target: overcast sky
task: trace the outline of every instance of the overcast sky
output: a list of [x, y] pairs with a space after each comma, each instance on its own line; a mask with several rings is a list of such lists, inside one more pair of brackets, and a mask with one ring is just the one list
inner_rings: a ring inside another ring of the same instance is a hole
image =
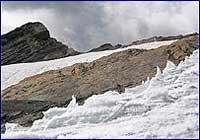
[[155, 35], [170, 35], [185, 34], [194, 32], [198, 32], [198, 15], [199, 11], [198, 2], [177, 2], [173, 1], [169, 2], [101, 2], [38, 2], [6, 2], [4, 1], [1, 8], [2, 13], [1, 17], [2, 23], [1, 22], [2, 34], [6, 33], [28, 22], [40, 21], [47, 27], [50, 32], [51, 36], [73, 48], [80, 51], [85, 51], [97, 47], [102, 44], [108, 42], [112, 43], [114, 45], [118, 43], [125, 44], [132, 42], [134, 40], [146, 37], [151, 37]]

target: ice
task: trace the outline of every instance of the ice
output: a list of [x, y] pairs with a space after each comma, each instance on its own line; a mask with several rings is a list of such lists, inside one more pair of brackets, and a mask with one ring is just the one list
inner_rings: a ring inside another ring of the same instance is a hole
[[45, 112], [43, 118], [35, 121], [32, 127], [28, 128], [24, 128], [15, 124], [6, 123], [6, 130], [5, 134], [1, 134], [2, 138], [79, 138], [199, 138], [199, 93], [198, 95], [199, 87], [198, 81], [199, 75], [199, 51], [197, 50], [180, 65], [176, 66], [172, 63], [168, 62], [166, 67], [162, 73], [158, 67], [156, 76], [151, 79], [148, 78], [142, 85], [132, 88], [127, 88], [123, 94], [119, 94], [114, 91], [109, 91], [101, 95], [94, 95], [86, 100], [84, 105], [80, 106], [76, 103], [76, 99], [74, 97], [67, 108], [52, 108]]
[[139, 45], [135, 45], [125, 48], [118, 49], [114, 50], [110, 50], [98, 52], [94, 52], [86, 53], [74, 56], [48, 61], [37, 62], [31, 63], [26, 63], [16, 64], [6, 65], [1, 67], [1, 90], [3, 90], [8, 87], [12, 85], [16, 84], [20, 81], [27, 77], [33, 76], [34, 75], [39, 74], [46, 71], [59, 69], [68, 66], [70, 66], [76, 63], [89, 62], [91, 62], [104, 56], [110, 55], [111, 54], [115, 52], [118, 52], [133, 48], [147, 49], [151, 49], [159, 47], [163, 45], [168, 45], [172, 43], [177, 40], [173, 40], [171, 41], [167, 41], [153, 42]]

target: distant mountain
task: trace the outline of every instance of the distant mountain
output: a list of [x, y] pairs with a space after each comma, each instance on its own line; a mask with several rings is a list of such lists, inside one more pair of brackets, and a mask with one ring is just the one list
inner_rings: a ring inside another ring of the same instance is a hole
[[39, 22], [36, 22], [32, 23], [28, 23], [4, 35], [2, 35], [2, 50], [1, 54], [2, 60], [2, 65], [5, 65], [19, 63], [33, 62], [49, 60], [65, 57], [79, 54], [79, 52], [59, 42], [55, 39], [50, 37], [50, 34], [46, 27], [41, 23]]
[[112, 50], [117, 49], [110, 43], [106, 43], [102, 45], [101, 46], [90, 50], [89, 52], [94, 52], [108, 50]]

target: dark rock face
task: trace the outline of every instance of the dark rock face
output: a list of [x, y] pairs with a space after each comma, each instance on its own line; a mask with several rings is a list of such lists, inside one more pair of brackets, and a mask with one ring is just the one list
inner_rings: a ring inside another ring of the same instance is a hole
[[[194, 35], [180, 40], [173, 43], [172, 44], [149, 50], [131, 49], [121, 52], [117, 52], [99, 59], [90, 63], [83, 63], [75, 64], [69, 67], [63, 68], [59, 70], [52, 70], [41, 74], [26, 78], [19, 83], [6, 89], [2, 93], [2, 106], [3, 112], [6, 112], [3, 118], [3, 122], [15, 122], [24, 125], [30, 125], [34, 120], [42, 117], [41, 112], [42, 111], [46, 110], [52, 106], [67, 106], [71, 99], [72, 95], [75, 95], [79, 104], [83, 104], [85, 99], [95, 94], [102, 94], [109, 90], [115, 90], [123, 94], [125, 87], [134, 87], [141, 84], [148, 77], [152, 78], [156, 73], [156, 67], [159, 66], [163, 70], [166, 65], [168, 59], [177, 64], [177, 65], [194, 51], [198, 48], [198, 35]], [[19, 107], [23, 102], [25, 103], [26, 107]], [[14, 103], [17, 104], [11, 108], [13, 109], [8, 108]], [[32, 109], [31, 113], [27, 108]], [[27, 101], [31, 102], [30, 104], [26, 103]]]
[[78, 54], [80, 53], [59, 42], [55, 39], [50, 37], [49, 31], [47, 29], [42, 23], [36, 22], [34, 23], [28, 23], [4, 35], [2, 35], [2, 51], [1, 55], [2, 59], [2, 65], [5, 65], [18, 63], [33, 62], [42, 61], [60, 58]]

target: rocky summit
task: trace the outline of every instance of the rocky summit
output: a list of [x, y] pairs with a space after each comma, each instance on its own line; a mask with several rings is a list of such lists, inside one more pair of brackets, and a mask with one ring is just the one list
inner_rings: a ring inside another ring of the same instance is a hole
[[[80, 63], [60, 69], [48, 71], [31, 77], [26, 78], [17, 84], [9, 87], [2, 92], [2, 97], [3, 123], [8, 122], [14, 122], [26, 126], [32, 125], [33, 121], [43, 116], [42, 111], [46, 110], [54, 106], [67, 106], [74, 94], [79, 104], [84, 104], [84, 100], [93, 95], [98, 94], [102, 94], [110, 90], [116, 90], [120, 93], [123, 93], [125, 87], [134, 87], [139, 85], [149, 77], [151, 79], [156, 73], [156, 68], [158, 65], [162, 71], [169, 60], [177, 65], [187, 57], [192, 54], [194, 50], [198, 49], [198, 35], [194, 34], [184, 38], [180, 39], [169, 45], [165, 45], [158, 48], [148, 50], [142, 49], [131, 49], [119, 52], [112, 53], [112, 54], [101, 58], [89, 63]], [[49, 35], [43, 32], [42, 35], [35, 35], [36, 37], [44, 35], [49, 36]], [[39, 37], [40, 39], [44, 39], [46, 37]]]
[[2, 35], [2, 48], [1, 57], [2, 59], [1, 64], [4, 65], [19, 63], [33, 62], [49, 60], [65, 57], [78, 54], [80, 53], [71, 48], [59, 42], [55, 39], [50, 37], [50, 34], [46, 27], [41, 23], [39, 22], [35, 22], [33, 23], [28, 23], [4, 35]]

